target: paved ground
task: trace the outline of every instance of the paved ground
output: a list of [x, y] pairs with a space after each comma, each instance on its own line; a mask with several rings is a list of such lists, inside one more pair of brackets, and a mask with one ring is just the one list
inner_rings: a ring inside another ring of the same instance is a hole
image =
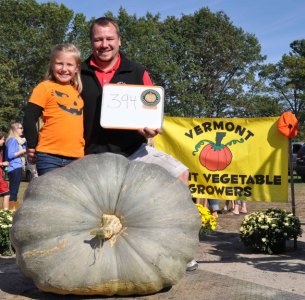
[[[32, 281], [22, 276], [15, 264], [15, 258], [0, 258], [0, 299], [43, 299], [47, 300], [60, 299], [125, 299], [165, 300], [222, 299], [258, 299], [305, 299], [305, 200], [298, 197], [296, 211], [301, 220], [304, 233], [297, 243], [297, 249], [295, 249], [293, 241], [288, 242], [286, 254], [278, 255], [272, 255], [254, 254], [244, 247], [238, 236], [238, 230], [244, 215], [237, 216], [219, 215], [217, 231], [207, 237], [204, 241], [200, 242], [196, 258], [199, 263], [199, 269], [189, 273], [176, 285], [170, 289], [156, 294], [147, 296], [116, 298], [117, 297], [107, 298], [103, 297], [65, 296], [54, 295], [41, 292], [33, 285]], [[252, 202], [247, 204], [249, 212], [270, 207], [279, 207], [291, 210], [291, 203], [272, 203]]]

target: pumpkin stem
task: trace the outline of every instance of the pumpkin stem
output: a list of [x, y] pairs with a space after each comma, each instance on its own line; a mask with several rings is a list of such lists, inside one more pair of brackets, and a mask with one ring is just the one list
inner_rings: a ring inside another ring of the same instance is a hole
[[226, 133], [224, 132], [216, 132], [216, 146], [220, 146], [221, 144], [222, 139], [226, 136]]
[[114, 215], [105, 214], [102, 216], [101, 227], [97, 229], [90, 232], [91, 235], [95, 235], [101, 238], [105, 239], [109, 239], [120, 232], [122, 228], [122, 225], [119, 218], [118, 217]]

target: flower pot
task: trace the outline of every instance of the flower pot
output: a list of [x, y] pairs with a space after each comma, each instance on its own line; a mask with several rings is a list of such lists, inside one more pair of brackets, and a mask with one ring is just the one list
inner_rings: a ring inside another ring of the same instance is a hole
[[300, 220], [293, 213], [285, 211], [286, 210], [275, 208], [270, 208], [266, 210], [254, 212], [246, 216], [243, 221], [240, 228], [240, 237], [244, 245], [258, 251], [269, 254], [278, 254], [286, 251], [286, 241], [302, 235], [302, 230]]
[[282, 240], [280, 240], [275, 243], [269, 245], [270, 252], [268, 251], [269, 253], [276, 254], [284, 253], [286, 250], [286, 240], [284, 239]]
[[11, 245], [5, 245], [7, 246], [0, 245], [0, 255], [3, 256], [13, 256], [14, 254], [14, 250]]

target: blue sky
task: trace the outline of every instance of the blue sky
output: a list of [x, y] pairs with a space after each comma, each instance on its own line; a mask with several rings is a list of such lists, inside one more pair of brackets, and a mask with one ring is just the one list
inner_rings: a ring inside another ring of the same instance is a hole
[[[262, 48], [261, 54], [267, 55], [267, 62], [274, 63], [278, 62], [284, 54], [290, 51], [290, 43], [295, 40], [305, 39], [305, 0], [156, 0], [152, 1], [134, 0], [113, 1], [99, 0], [60, 0], [52, 2], [62, 3], [67, 7], [76, 12], [81, 12], [86, 16], [88, 21], [92, 17], [100, 17], [107, 11], [112, 11], [115, 16], [121, 6], [126, 9], [128, 14], [136, 14], [137, 17], [143, 16], [148, 12], [154, 14], [160, 13], [162, 20], [168, 16], [174, 16], [179, 17], [183, 14], [191, 14], [203, 7], [207, 7], [213, 12], [222, 11], [226, 13], [234, 25], [241, 28], [246, 32], [254, 34], [258, 39]], [[41, 0], [37, 2], [49, 2]]]

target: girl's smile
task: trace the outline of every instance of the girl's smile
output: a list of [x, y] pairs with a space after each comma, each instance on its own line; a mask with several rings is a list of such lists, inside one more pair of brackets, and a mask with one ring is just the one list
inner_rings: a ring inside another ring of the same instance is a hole
[[62, 85], [70, 84], [75, 75], [78, 70], [78, 66], [76, 62], [75, 56], [73, 53], [65, 52], [59, 52], [53, 63], [52, 62], [52, 67], [53, 73], [57, 83], [64, 84]]

